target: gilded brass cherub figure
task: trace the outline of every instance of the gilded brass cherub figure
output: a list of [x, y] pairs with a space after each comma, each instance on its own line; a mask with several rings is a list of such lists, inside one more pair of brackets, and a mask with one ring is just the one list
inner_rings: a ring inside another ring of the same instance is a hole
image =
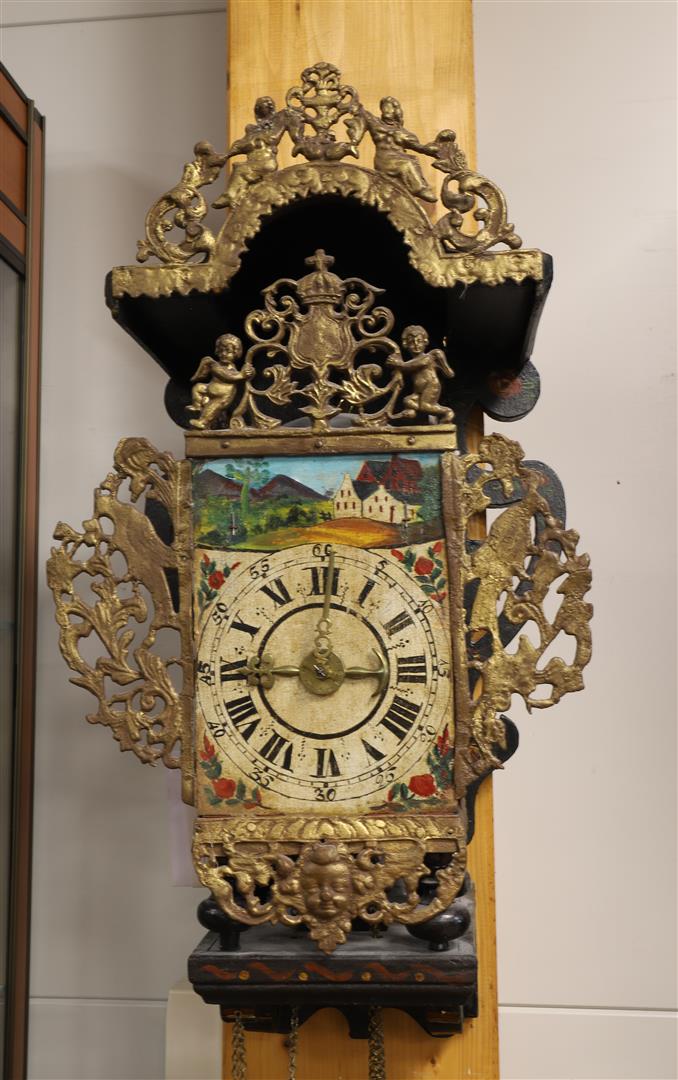
[[402, 335], [402, 346], [413, 356], [408, 360], [404, 360], [399, 356], [392, 356], [387, 361], [388, 365], [412, 374], [413, 392], [405, 397], [403, 403], [405, 407], [399, 416], [405, 418], [414, 418], [418, 412], [440, 418], [440, 422], [447, 423], [453, 420], [453, 410], [440, 404], [441, 385], [438, 370], [450, 379], [455, 375], [448, 363], [444, 352], [440, 349], [427, 350], [429, 339], [425, 329], [417, 324], [405, 328]]
[[401, 182], [410, 193], [426, 201], [435, 203], [438, 197], [426, 181], [416, 158], [406, 153], [408, 149], [434, 157], [438, 155], [438, 147], [434, 144], [422, 144], [416, 135], [406, 130], [403, 125], [404, 117], [402, 107], [397, 99], [391, 96], [384, 96], [380, 102], [380, 117], [376, 117], [361, 106], [354, 119], [347, 122], [346, 126], [352, 139], [358, 144], [367, 130], [375, 146], [374, 169], [383, 175]]
[[[231, 405], [236, 393], [236, 383], [249, 379], [254, 373], [253, 367], [246, 362], [240, 371], [235, 364], [242, 354], [242, 344], [237, 336], [227, 333], [220, 336], [215, 343], [216, 359], [209, 356], [203, 358], [193, 376], [192, 402], [187, 407], [187, 411], [201, 414], [198, 418], [190, 420], [190, 426], [201, 429], [209, 428], [214, 420]], [[209, 381], [203, 381], [209, 375]]]
[[255, 123], [246, 125], [245, 134], [239, 139], [235, 140], [224, 156], [224, 162], [233, 156], [246, 155], [246, 161], [233, 166], [226, 191], [213, 204], [214, 208], [232, 207], [238, 203], [250, 185], [256, 183], [277, 170], [277, 152], [280, 141], [285, 132], [289, 132], [295, 142], [302, 126], [301, 120], [288, 109], [276, 110], [275, 102], [269, 95], [257, 98], [254, 108]]

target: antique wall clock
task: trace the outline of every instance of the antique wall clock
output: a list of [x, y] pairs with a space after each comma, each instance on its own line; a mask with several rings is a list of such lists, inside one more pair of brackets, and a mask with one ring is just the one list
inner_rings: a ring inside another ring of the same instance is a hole
[[[115, 268], [107, 280], [107, 300], [114, 316], [169, 374], [165, 405], [186, 432], [186, 460], [178, 461], [140, 437], [122, 439], [82, 532], [60, 523], [48, 568], [65, 659], [97, 701], [89, 722], [103, 724], [144, 762], [181, 769], [185, 800], [196, 807], [193, 864], [209, 894], [198, 913], [209, 932], [189, 960], [194, 989], [237, 1024], [239, 1052], [242, 1027], [293, 1032], [314, 1011], [330, 1004], [345, 1012], [353, 1036], [372, 1035], [371, 1076], [383, 1074], [378, 1007], [405, 1008], [431, 1035], [452, 1035], [477, 1008], [473, 885], [465, 869], [476, 788], [517, 746], [517, 732], [505, 714], [515, 693], [531, 708], [544, 708], [583, 686], [582, 671], [590, 656], [589, 560], [564, 522], [563, 492], [554, 473], [501, 434], [477, 436], [482, 411], [497, 420], [517, 420], [536, 403], [540, 380], [529, 358], [552, 267], [548, 255], [522, 248], [496, 184], [471, 171], [450, 129], [424, 144], [405, 127], [400, 103], [387, 95], [372, 114], [331, 63], [308, 67], [282, 107], [261, 96], [244, 134], [223, 154], [200, 142], [179, 183], [152, 205], [137, 258], [144, 265]], [[203, 187], [216, 181], [230, 158], [238, 159], [211, 204], [227, 213], [218, 236], [207, 229]], [[438, 197], [423, 176], [422, 154], [442, 173], [442, 217], [431, 218]], [[373, 170], [351, 162], [365, 138], [375, 146]], [[102, 657], [92, 664], [78, 650], [83, 638], [100, 640]], [[289, 139], [300, 163], [278, 170], [277, 151]], [[176, 650], [159, 652], [156, 638], [165, 629], [176, 631]]]

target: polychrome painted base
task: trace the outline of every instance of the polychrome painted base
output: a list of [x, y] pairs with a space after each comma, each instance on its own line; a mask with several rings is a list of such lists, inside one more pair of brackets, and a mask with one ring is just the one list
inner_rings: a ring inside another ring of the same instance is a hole
[[[321, 1008], [337, 1008], [346, 1018], [352, 1038], [367, 1038], [368, 1006], [404, 1009], [431, 1036], [446, 1037], [462, 1032], [463, 1020], [477, 1016], [477, 969], [473, 890], [470, 884], [446, 913], [431, 921], [427, 940], [418, 940], [402, 925], [393, 925], [376, 938], [370, 930], [355, 933], [329, 958], [320, 953], [307, 934], [267, 925], [251, 928], [234, 950], [224, 951], [218, 930], [208, 933], [190, 956], [188, 966], [190, 982], [205, 1002], [220, 1005], [222, 1019], [229, 1021], [240, 1011], [246, 1028], [253, 1031], [288, 1032], [293, 1007], [298, 1009], [300, 1024]], [[417, 928], [422, 937], [427, 923]]]

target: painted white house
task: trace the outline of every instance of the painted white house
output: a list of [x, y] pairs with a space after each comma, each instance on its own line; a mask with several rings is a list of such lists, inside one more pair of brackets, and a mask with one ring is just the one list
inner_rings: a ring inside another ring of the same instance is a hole
[[334, 518], [361, 517], [396, 524], [406, 523], [416, 519], [421, 507], [421, 496], [420, 487], [422, 472], [420, 463], [414, 459], [404, 459], [394, 454], [389, 460], [364, 461], [355, 479], [345, 474], [333, 497]]
[[362, 517], [362, 503], [356, 491], [352, 480], [347, 472], [344, 476], [339, 487], [334, 494], [333, 499], [333, 510], [335, 518], [346, 517]]

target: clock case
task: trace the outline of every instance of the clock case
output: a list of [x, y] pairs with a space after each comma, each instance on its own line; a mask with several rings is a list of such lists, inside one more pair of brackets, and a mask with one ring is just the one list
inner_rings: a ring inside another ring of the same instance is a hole
[[[196, 821], [195, 870], [212, 895], [198, 909], [207, 934], [188, 960], [196, 992], [254, 1030], [288, 1030], [292, 1007], [302, 1021], [322, 1006], [342, 1009], [354, 1036], [364, 1037], [369, 1006], [403, 1007], [432, 1035], [453, 1035], [478, 1008], [473, 884], [465, 871], [465, 849], [473, 834], [473, 799], [484, 776], [505, 762], [517, 747], [517, 731], [505, 713], [515, 692], [532, 708], [544, 708], [583, 686], [581, 672], [590, 657], [589, 557], [576, 554], [577, 534], [566, 528], [563, 491], [555, 474], [502, 435], [482, 436], [482, 415], [509, 422], [525, 416], [539, 397], [539, 377], [530, 359], [538, 320], [551, 280], [550, 256], [521, 247], [498, 186], [470, 169], [450, 130], [425, 144], [405, 128], [399, 102], [385, 97], [376, 116], [330, 63], [307, 68], [281, 110], [268, 97], [256, 100], [254, 121], [224, 155], [199, 142], [179, 182], [150, 207], [137, 259], [161, 264], [117, 267], [106, 278], [106, 299], [114, 317], [169, 375], [165, 401], [170, 416], [186, 430], [186, 461], [156, 450], [142, 437], [121, 440], [112, 471], [96, 491], [94, 513], [80, 531], [59, 523], [48, 568], [64, 657], [98, 704], [88, 721], [108, 726], [121, 747], [145, 762], [181, 769], [185, 802], [192, 803], [202, 760], [195, 742], [192, 601], [191, 460], [294, 454], [440, 453], [456, 716], [449, 777], [453, 808], [437, 815], [411, 808], [360, 825], [339, 813], [269, 818], [263, 811]], [[332, 858], [353, 869], [361, 857], [400, 862], [400, 873], [376, 874], [359, 901], [354, 887], [340, 930], [289, 917], [289, 904], [273, 900], [284, 861], [298, 865], [321, 844], [332, 846]], [[202, 187], [216, 182], [228, 158], [241, 156], [214, 206], [227, 212], [219, 233], [210, 230]], [[246, 358], [232, 357], [226, 378], [216, 367], [225, 334], [238, 338]], [[436, 196], [421, 168], [425, 160], [442, 173], [442, 217], [432, 218]], [[573, 659], [567, 663], [550, 654], [558, 634], [574, 637]], [[303, 162], [279, 170], [276, 155], [284, 138]], [[373, 170], [349, 161], [370, 138], [376, 151]], [[106, 654], [92, 665], [79, 649], [91, 634]], [[157, 640], [163, 630], [175, 631], [179, 646], [163, 656]], [[428, 341], [408, 348], [408, 330], [423, 328]], [[91, 587], [85, 599], [74, 588], [81, 574]], [[211, 378], [196, 387], [202, 357]], [[553, 584], [557, 605], [543, 606]]]

